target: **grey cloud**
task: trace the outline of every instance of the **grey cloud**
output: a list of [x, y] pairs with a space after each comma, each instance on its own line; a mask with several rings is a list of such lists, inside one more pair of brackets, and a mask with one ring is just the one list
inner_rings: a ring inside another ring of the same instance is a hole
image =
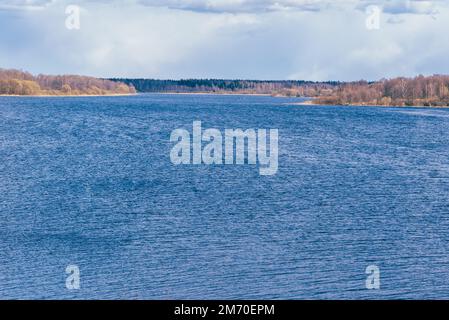
[[0, 10], [25, 10], [42, 9], [51, 4], [57, 1], [55, 0], [2, 0], [0, 3]]
[[[438, 6], [444, 4], [444, 0], [334, 0], [107, 0], [80, 0], [77, 2], [81, 4], [94, 3], [118, 3], [139, 4], [150, 7], [164, 7], [172, 9], [200, 12], [219, 13], [253, 13], [283, 11], [310, 11], [317, 12], [332, 8], [354, 9], [364, 10], [368, 5], [377, 5], [383, 7], [383, 12], [391, 14], [401, 14], [405, 13], [430, 15], [438, 13]], [[65, 0], [2, 0], [0, 3], [0, 10], [40, 9], [57, 2], [63, 3], [71, 1]]]
[[438, 8], [440, 5], [444, 5], [444, 1], [434, 0], [433, 1], [427, 0], [379, 0], [375, 1], [371, 0], [363, 0], [358, 4], [357, 8], [364, 11], [366, 7], [372, 5], [377, 5], [381, 7], [384, 13], [393, 14], [410, 14], [429, 15], [433, 15], [439, 12]]
[[167, 7], [172, 9], [185, 10], [200, 12], [229, 13], [252, 13], [261, 12], [284, 11], [290, 10], [313, 11], [319, 11], [336, 3], [341, 2], [349, 2], [347, 1], [311, 0], [164, 0], [138, 0], [139, 3], [146, 6]]
[[320, 11], [331, 8], [353, 9], [354, 7], [363, 10], [370, 5], [377, 5], [382, 7], [385, 13], [396, 14], [408, 13], [413, 14], [434, 14], [438, 13], [438, 6], [445, 3], [439, 0], [337, 0], [332, 1], [328, 0], [135, 0], [139, 3], [146, 6], [168, 7], [173, 9], [195, 11], [199, 12], [232, 13], [250, 13], [280, 11], [294, 10], [303, 11]]

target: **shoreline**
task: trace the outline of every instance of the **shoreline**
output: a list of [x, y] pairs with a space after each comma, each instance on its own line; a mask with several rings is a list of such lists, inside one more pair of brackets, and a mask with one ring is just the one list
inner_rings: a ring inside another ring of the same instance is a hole
[[[276, 94], [277, 95], [270, 94], [244, 93], [222, 92], [224, 93], [216, 92], [136, 92], [138, 93], [110, 94], [91, 94], [69, 95], [16, 95], [0, 94], [0, 97], [5, 97], [40, 98], [55, 98], [59, 97], [63, 98], [78, 97], [109, 97], [132, 96], [136, 96], [144, 94], [178, 95], [215, 95], [234, 96], [238, 95], [243, 96], [267, 96], [277, 98], [305, 98], [303, 97], [295, 97]], [[449, 109], [449, 106], [420, 106], [414, 105], [408, 106], [386, 105], [351, 104], [340, 105], [334, 104], [321, 104], [317, 103], [312, 100], [307, 100], [305, 101], [288, 103], [284, 103], [284, 105], [309, 106], [319, 106], [323, 107], [327, 106], [348, 107], [371, 107], [394, 108], [410, 108], [433, 109]]]
[[316, 103], [312, 100], [307, 100], [309, 101], [291, 103], [287, 103], [290, 105], [309, 106], [327, 106], [348, 107], [370, 107], [391, 108], [411, 108], [432, 109], [449, 109], [449, 106], [424, 106], [412, 105], [408, 106], [388, 105], [383, 105], [353, 104], [347, 104], [343, 105], [331, 104], [322, 104]]
[[[142, 92], [140, 93], [147, 94], [153, 94], [174, 95], [235, 95], [256, 96], [275, 96], [271, 94], [267, 94], [247, 93], [243, 93], [223, 92], [224, 93], [216, 92]], [[278, 96], [281, 97], [285, 97], [283, 96]]]
[[70, 95], [18, 95], [0, 94], [0, 97], [31, 97], [35, 98], [44, 97], [104, 97], [123, 96], [131, 96], [138, 95], [138, 93], [131, 93], [127, 94], [90, 94]]
[[[69, 95], [22, 95], [0, 94], [0, 97], [96, 97], [119, 96], [133, 96], [145, 94], [151, 94], [172, 95], [228, 95], [257, 96], [262, 96], [283, 97], [287, 97], [287, 96], [267, 94], [245, 93], [233, 93], [227, 92], [223, 93], [213, 92], [136, 92], [138, 93], [120, 94], [91, 94]], [[291, 98], [296, 98], [295, 96]]]

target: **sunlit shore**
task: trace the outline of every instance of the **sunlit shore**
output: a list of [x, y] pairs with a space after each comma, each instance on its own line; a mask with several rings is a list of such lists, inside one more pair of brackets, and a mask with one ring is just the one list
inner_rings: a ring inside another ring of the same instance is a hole
[[449, 106], [427, 106], [417, 105], [397, 106], [393, 105], [371, 104], [358, 104], [354, 103], [348, 104], [326, 104], [314, 102], [313, 100], [308, 100], [306, 101], [288, 103], [289, 105], [310, 106], [339, 106], [343, 107], [347, 106], [352, 107], [375, 107], [396, 108], [416, 108], [437, 109], [449, 109]]
[[36, 98], [49, 97], [104, 97], [125, 96], [129, 96], [138, 95], [138, 93], [115, 94], [112, 93], [110, 94], [89, 94], [69, 95], [63, 95], [65, 94], [57, 95], [50, 95], [46, 94], [42, 95], [16, 95], [0, 94], [0, 97], [32, 97]]

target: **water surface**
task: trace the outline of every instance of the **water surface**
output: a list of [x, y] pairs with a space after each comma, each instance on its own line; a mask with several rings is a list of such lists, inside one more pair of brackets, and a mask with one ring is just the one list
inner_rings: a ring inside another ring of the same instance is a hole
[[[293, 105], [294, 99], [253, 96], [171, 95], [149, 94], [127, 97], [32, 98], [0, 97], [0, 298], [55, 298], [238, 299], [449, 298], [449, 110], [361, 107], [318, 107]], [[257, 166], [173, 166], [170, 161], [170, 132], [177, 128], [191, 129], [193, 120], [201, 120], [204, 128], [279, 128], [279, 170], [275, 176], [260, 176]], [[81, 272], [81, 290], [71, 290], [65, 288], [65, 267], [70, 264], [79, 265]], [[365, 267], [373, 264], [379, 266], [381, 273], [381, 290], [365, 289]]]

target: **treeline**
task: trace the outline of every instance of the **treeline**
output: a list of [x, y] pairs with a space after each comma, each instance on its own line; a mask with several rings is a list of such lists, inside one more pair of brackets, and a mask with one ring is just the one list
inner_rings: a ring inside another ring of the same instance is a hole
[[371, 82], [364, 81], [350, 82], [318, 82], [291, 80], [281, 81], [206, 79], [164, 80], [146, 79], [100, 79], [92, 77], [73, 75], [62, 75], [54, 76], [42, 74], [35, 76], [25, 71], [0, 69], [0, 94], [5, 95], [89, 95], [128, 94], [138, 92], [208, 93], [268, 94], [285, 96], [308, 97], [312, 98], [314, 103], [323, 104], [346, 105], [374, 105], [397, 106], [449, 106], [449, 76], [443, 75], [437, 75], [425, 77], [421, 75], [414, 78], [406, 78], [402, 77]]
[[282, 81], [248, 80], [203, 79], [164, 80], [115, 78], [110, 80], [122, 82], [132, 86], [139, 92], [194, 93], [228, 93], [251, 94], [265, 94], [289, 96], [307, 96], [309, 97], [329, 94], [334, 87], [340, 82], [318, 82], [290, 80]]
[[124, 83], [91, 77], [74, 75], [60, 75], [56, 76], [48, 75], [42, 75], [34, 76], [30, 73], [19, 70], [0, 69], [0, 94], [5, 95], [96, 95], [119, 94], [128, 94], [135, 93], [135, 88]]
[[229, 93], [252, 94], [265, 94], [286, 96], [307, 97], [313, 98], [313, 102], [318, 104], [353, 105], [417, 106], [449, 106], [449, 76], [437, 75], [426, 77], [421, 75], [414, 78], [406, 78], [402, 77], [370, 82], [365, 81], [347, 82], [338, 82], [334, 81], [324, 82], [298, 81], [291, 80], [285, 81], [239, 80], [207, 79], [167, 80], [143, 79], [109, 79], [115, 81], [125, 83], [136, 88], [137, 92], [206, 93]]
[[372, 105], [399, 106], [449, 106], [449, 76], [443, 75], [437, 75], [425, 77], [421, 75], [414, 78], [404, 78], [384, 79], [380, 81], [371, 83], [364, 81], [355, 82], [342, 84], [338, 86], [328, 95], [318, 97], [315, 102], [323, 104], [330, 104], [345, 105], [349, 104]]

